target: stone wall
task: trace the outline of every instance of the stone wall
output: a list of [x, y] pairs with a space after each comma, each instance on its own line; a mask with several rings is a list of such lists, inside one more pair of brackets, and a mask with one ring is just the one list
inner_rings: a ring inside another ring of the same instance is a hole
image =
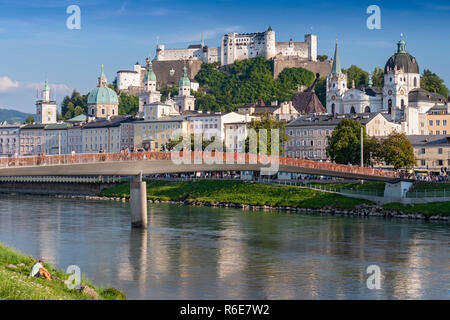
[[[163, 88], [169, 86], [177, 86], [178, 88], [178, 83], [182, 75], [182, 71], [184, 66], [185, 61], [152, 61], [153, 70], [156, 74], [157, 82], [157, 89]], [[194, 79], [197, 74], [200, 70], [202, 61], [194, 60], [190, 60], [186, 62], [187, 72], [189, 79]], [[171, 69], [173, 71], [171, 74]]]
[[319, 73], [321, 77], [327, 77], [330, 72], [331, 74], [332, 65], [332, 61], [309, 61], [295, 57], [282, 57], [278, 56], [273, 60], [274, 68], [274, 78], [276, 79], [281, 72], [286, 68], [297, 68], [301, 67], [311, 71], [315, 73]]

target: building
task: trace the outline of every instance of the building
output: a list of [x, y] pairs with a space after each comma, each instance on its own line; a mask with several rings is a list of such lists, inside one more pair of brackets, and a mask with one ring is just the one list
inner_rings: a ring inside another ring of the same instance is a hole
[[367, 135], [378, 137], [386, 136], [400, 129], [400, 125], [391, 123], [386, 115], [381, 113], [366, 113], [368, 114], [326, 115], [304, 115], [291, 122], [286, 125], [286, 133], [289, 139], [286, 143], [284, 149], [286, 157], [300, 158], [312, 160], [325, 160], [328, 158], [326, 154], [326, 148], [328, 145], [328, 138], [342, 119], [352, 119], [358, 121], [365, 126]]
[[155, 61], [189, 60], [197, 60], [201, 61], [205, 63], [210, 63], [219, 62], [220, 56], [220, 47], [209, 47], [204, 45], [203, 41], [200, 43], [202, 44], [192, 45], [185, 49], [166, 49], [164, 45], [162, 44], [157, 45]]
[[148, 57], [146, 63], [146, 72], [143, 79], [144, 85], [142, 90], [139, 95], [139, 116], [143, 116], [144, 112], [144, 106], [151, 104], [155, 102], [161, 102], [161, 93], [157, 89], [157, 79], [152, 67], [152, 63]]
[[67, 147], [68, 153], [72, 153], [73, 150], [76, 153], [83, 153], [83, 143], [82, 128], [83, 122], [77, 122], [67, 127]]
[[189, 135], [189, 123], [183, 116], [178, 116], [176, 117], [162, 117], [158, 119], [150, 120], [141, 120], [132, 122], [134, 133], [134, 144], [135, 148], [143, 147], [147, 150], [155, 151], [159, 151], [168, 143], [170, 139], [176, 139], [173, 135], [175, 131], [179, 130], [183, 134]]
[[125, 121], [121, 123], [120, 127], [121, 131], [120, 136], [120, 150], [124, 150], [126, 149], [133, 150], [135, 149], [134, 140], [134, 127], [133, 120], [134, 119], [130, 118]]
[[397, 44], [397, 52], [387, 60], [384, 70], [384, 88], [376, 88], [372, 86], [371, 78], [367, 87], [362, 86], [347, 88], [347, 75], [342, 72], [337, 43], [331, 73], [327, 79], [327, 113], [332, 114], [345, 114], [385, 112], [391, 116], [391, 121], [401, 124], [402, 131], [408, 135], [416, 135], [426, 131], [424, 125], [427, 111], [437, 103], [441, 104], [446, 103], [446, 99], [440, 95], [432, 93], [420, 88], [420, 71], [417, 59], [406, 51], [406, 44], [402, 37]]
[[225, 124], [230, 123], [245, 122], [249, 123], [253, 117], [246, 115], [239, 114], [235, 112], [224, 113], [220, 112], [198, 112], [198, 113], [186, 116], [186, 118], [190, 124], [190, 132], [195, 133], [200, 133], [208, 140], [212, 138], [213, 136], [218, 137], [221, 141], [225, 141]]
[[248, 135], [248, 121], [242, 121], [240, 122], [230, 122], [224, 124], [225, 136], [224, 145], [227, 152], [238, 151], [236, 152], [245, 153], [245, 141]]
[[179, 81], [178, 87], [179, 91], [178, 95], [174, 98], [174, 102], [180, 114], [186, 111], [194, 111], [195, 107], [195, 97], [191, 95], [191, 83], [187, 75], [187, 70], [185, 66], [183, 69], [183, 74]]
[[416, 160], [417, 161], [415, 169], [417, 171], [427, 173], [442, 174], [450, 172], [450, 136], [446, 136], [442, 135], [438, 136], [434, 135], [410, 135], [412, 136], [407, 136], [413, 147]]
[[36, 124], [51, 124], [57, 122], [57, 105], [56, 101], [52, 101], [50, 98], [50, 90], [48, 85], [48, 81], [46, 79], [43, 89], [41, 93], [41, 99], [36, 101]]
[[425, 123], [421, 122], [421, 129], [425, 127], [427, 129], [421, 134], [440, 135], [445, 135], [450, 134], [450, 114], [449, 110], [450, 108], [450, 104], [447, 105], [441, 104], [440, 105], [436, 105], [428, 110], [426, 114], [426, 118]]
[[10, 157], [15, 155], [19, 153], [19, 137], [20, 125], [12, 125], [6, 124], [4, 125], [0, 125], [0, 157]]
[[45, 124], [28, 124], [20, 128], [19, 135], [19, 152], [20, 156], [34, 156], [41, 155], [44, 150], [44, 132]]
[[292, 56], [307, 61], [317, 61], [317, 36], [312, 34], [305, 35], [305, 42], [294, 42], [292, 39], [288, 42], [276, 42], [275, 32], [270, 26], [266, 31], [262, 32], [241, 34], [237, 33], [228, 33], [222, 37], [220, 53], [221, 53], [220, 61], [222, 65], [228, 65], [233, 63], [237, 60], [244, 60], [259, 57], [263, 57], [267, 59], [273, 58], [276, 56]]
[[118, 106], [119, 104], [118, 97], [115, 91], [108, 87], [107, 79], [104, 73], [103, 66], [102, 64], [101, 74], [98, 80], [98, 86], [89, 93], [87, 102], [88, 106], [88, 116], [99, 118], [105, 118], [109, 116], [118, 116]]
[[116, 117], [104, 118], [89, 122], [81, 128], [83, 143], [83, 153], [96, 153], [100, 152], [111, 153], [115, 153], [120, 152], [121, 144], [121, 123], [128, 120], [131, 116], [114, 116]]
[[116, 88], [121, 91], [124, 90], [130, 90], [130, 88], [137, 88], [137, 89], [141, 87], [141, 82], [142, 78], [141, 75], [147, 70], [138, 63], [137, 61], [132, 70], [118, 70], [116, 78]]
[[56, 124], [50, 124], [45, 126], [44, 131], [44, 138], [43, 151], [48, 155], [68, 154], [73, 151], [68, 148], [68, 129], [72, 125], [64, 123], [58, 123]]

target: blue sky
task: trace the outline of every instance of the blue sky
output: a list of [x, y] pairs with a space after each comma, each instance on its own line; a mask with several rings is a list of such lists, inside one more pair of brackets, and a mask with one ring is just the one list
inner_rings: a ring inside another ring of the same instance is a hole
[[[131, 69], [136, 61], [143, 63], [147, 54], [154, 56], [157, 39], [168, 48], [175, 47], [184, 47], [192, 43], [199, 43], [202, 35], [207, 45], [218, 45], [223, 34], [229, 32], [249, 32], [264, 31], [270, 24], [276, 32], [277, 41], [287, 41], [291, 38], [297, 41], [303, 41], [304, 34], [311, 31], [318, 36], [318, 53], [333, 56], [335, 38], [339, 37], [341, 62], [344, 68], [354, 64], [368, 70], [378, 66], [383, 67], [388, 58], [395, 52], [400, 33], [404, 33], [408, 52], [417, 58], [421, 71], [426, 67], [439, 75], [450, 85], [450, 64], [448, 60], [450, 49], [449, 35], [450, 31], [450, 1], [345, 1], [284, 1], [243, 1], [233, 0], [205, 1], [153, 0], [139, 1], [93, 0], [89, 1], [63, 0], [36, 1], [32, 0], [0, 0], [0, 107], [34, 113], [34, 102], [37, 90], [47, 76], [58, 101], [74, 89], [84, 93], [95, 87], [101, 64], [105, 65], [105, 72], [112, 83], [118, 69]], [[81, 30], [70, 30], [66, 28], [67, 13], [66, 8], [74, 3], [81, 8]], [[378, 5], [381, 9], [381, 30], [369, 30], [366, 26], [368, 5]]]

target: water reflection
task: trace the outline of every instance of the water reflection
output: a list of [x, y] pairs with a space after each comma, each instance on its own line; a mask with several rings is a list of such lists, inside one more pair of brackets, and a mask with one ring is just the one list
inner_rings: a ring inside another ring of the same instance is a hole
[[[0, 196], [0, 240], [36, 257], [41, 257], [61, 268], [75, 263], [96, 284], [121, 288], [130, 298], [141, 299], [394, 299], [449, 299], [449, 280], [450, 233], [448, 224], [442, 224], [392, 220], [310, 216], [283, 213], [255, 212], [227, 209], [156, 205], [149, 206], [149, 230], [131, 230], [129, 225], [128, 204], [112, 202], [86, 202], [49, 198]], [[366, 286], [366, 267], [372, 264], [378, 264], [382, 271], [382, 290], [369, 290]]]

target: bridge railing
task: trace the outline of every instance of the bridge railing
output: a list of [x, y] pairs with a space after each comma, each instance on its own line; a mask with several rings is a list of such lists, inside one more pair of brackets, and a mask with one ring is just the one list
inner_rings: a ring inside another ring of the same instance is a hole
[[179, 160], [183, 158], [194, 163], [201, 161], [200, 163], [213, 163], [220, 159], [222, 163], [245, 164], [257, 164], [268, 165], [271, 163], [277, 163], [280, 165], [300, 167], [345, 173], [349, 174], [375, 176], [394, 178], [398, 177], [397, 171], [392, 171], [331, 163], [293, 158], [236, 153], [216, 152], [181, 152], [134, 152], [106, 153], [63, 155], [51, 155], [33, 156], [13, 158], [0, 158], [0, 167], [23, 167], [53, 165], [72, 164], [87, 164], [105, 162], [156, 160], [173, 160], [177, 154]]

